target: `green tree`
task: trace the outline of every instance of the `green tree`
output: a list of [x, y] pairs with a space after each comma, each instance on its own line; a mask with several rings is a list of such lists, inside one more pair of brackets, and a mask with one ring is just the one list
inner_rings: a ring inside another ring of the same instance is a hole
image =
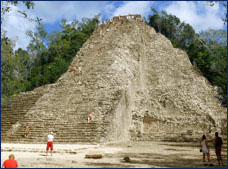
[[204, 40], [206, 46], [210, 53], [210, 58], [211, 62], [210, 63], [209, 72], [211, 73], [211, 77], [209, 79], [212, 84], [216, 86], [218, 86], [218, 91], [221, 96], [220, 99], [221, 100], [223, 105], [227, 105], [227, 32], [224, 30], [218, 30], [208, 29], [210, 30], [200, 32], [199, 34], [200, 38]]
[[205, 45], [205, 44], [204, 40], [200, 39], [195, 39], [191, 41], [187, 49], [187, 52], [191, 62], [201, 70], [203, 74], [209, 81], [211, 80], [210, 67], [211, 61], [210, 54], [208, 49]]
[[194, 37], [195, 33], [194, 29], [190, 25], [180, 21], [181, 20], [174, 15], [169, 14], [168, 15], [166, 11], [161, 11], [161, 13], [159, 13], [153, 8], [151, 8], [154, 14], [153, 15], [149, 15], [149, 20], [148, 25], [152, 26], [156, 31], [157, 32], [161, 33], [167, 37], [172, 43], [174, 47], [178, 47], [184, 49], [186, 49], [190, 42]]
[[32, 39], [31, 43], [29, 44], [28, 49], [29, 54], [34, 56], [35, 63], [32, 69], [30, 78], [31, 86], [26, 90], [31, 90], [36, 87], [46, 84], [53, 83], [66, 71], [76, 53], [93, 32], [99, 22], [99, 15], [91, 19], [85, 18], [82, 19], [82, 23], [76, 20], [69, 24], [68, 25], [67, 20], [63, 19], [60, 26], [62, 29], [62, 31], [54, 31], [48, 35], [43, 26], [39, 24], [35, 33], [30, 31], [27, 33]]
[[[25, 91], [25, 87], [24, 83], [27, 72], [24, 68], [25, 68], [23, 64], [22, 63], [22, 58], [18, 55], [15, 56], [13, 49], [13, 45], [11, 44], [10, 40], [6, 38], [1, 40], [1, 88], [1, 97], [2, 105], [7, 104], [10, 96], [17, 93], [21, 91]], [[25, 50], [22, 55], [26, 57], [24, 54], [26, 54]], [[28, 53], [27, 56], [28, 58]]]
[[83, 44], [90, 36], [93, 32], [99, 22], [99, 15], [98, 15], [91, 19], [83, 18], [81, 23], [76, 20], [69, 24], [68, 25], [66, 20], [62, 20], [61, 26], [62, 30], [60, 31], [53, 31], [52, 33], [48, 34], [45, 29], [43, 24], [40, 22], [37, 24], [36, 31], [27, 31], [27, 35], [32, 39], [28, 46], [27, 50], [19, 49], [13, 52], [13, 45], [12, 41], [7, 38], [3, 39], [2, 37], [1, 51], [2, 81], [2, 100], [6, 101], [12, 95], [19, 92], [24, 91], [28, 91], [45, 84], [53, 83], [66, 71], [70, 64], [73, 58], [77, 52]]
[[[1, 86], [2, 84], [1, 93], [1, 98], [2, 104], [7, 104], [7, 100], [9, 100], [9, 97], [14, 94], [25, 90], [23, 83], [24, 73], [21, 62], [20, 63], [21, 59], [19, 55], [15, 55], [13, 50], [14, 46], [14, 41], [8, 38], [6, 33], [7, 31], [8, 30], [4, 30], [2, 26], [1, 29]], [[12, 9], [11, 5], [17, 6], [20, 2], [18, 1], [1, 1], [1, 24], [5, 24], [4, 18], [6, 13], [10, 12]], [[18, 10], [17, 13], [21, 16], [30, 20], [31, 21], [40, 21], [40, 19], [39, 18], [35, 19], [29, 18], [25, 11]], [[25, 5], [27, 9], [34, 8], [34, 3], [31, 1], [22, 1], [21, 3]]]
[[[27, 49], [28, 52], [30, 56], [30, 63], [31, 67], [30, 72], [30, 76], [27, 80], [31, 81], [31, 86], [28, 86], [27, 90], [31, 90], [35, 87], [37, 87], [43, 84], [42, 81], [42, 77], [44, 73], [43, 66], [41, 66], [47, 64], [49, 59], [48, 56], [48, 49], [47, 45], [48, 39], [48, 33], [45, 31], [44, 24], [40, 23], [38, 23], [35, 33], [29, 30], [25, 33], [31, 38], [31, 41], [28, 46]], [[39, 80], [39, 81], [34, 82], [34, 79]], [[34, 73], [35, 71], [35, 75]]]
[[10, 40], [7, 38], [3, 39], [1, 39], [1, 99], [2, 103], [6, 103], [5, 102], [11, 94], [11, 87], [9, 84], [9, 83], [14, 77], [13, 70], [14, 72], [13, 55], [13, 48], [10, 43]]
[[218, 91], [221, 97], [219, 98], [223, 105], [226, 106], [227, 98], [227, 60], [227, 35], [226, 31], [222, 30], [214, 30], [210, 29], [206, 31], [201, 31], [200, 33], [195, 35], [195, 39], [192, 41], [187, 49], [188, 56], [189, 56], [192, 63], [198, 67], [199, 67], [203, 74], [211, 83], [213, 85], [218, 87]]

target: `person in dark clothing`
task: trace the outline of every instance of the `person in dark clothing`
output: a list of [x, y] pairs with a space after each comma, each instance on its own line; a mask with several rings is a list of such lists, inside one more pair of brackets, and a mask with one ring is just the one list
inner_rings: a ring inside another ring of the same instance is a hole
[[215, 148], [215, 151], [217, 158], [219, 166], [221, 163], [223, 167], [224, 165], [221, 155], [221, 148], [223, 143], [222, 138], [218, 136], [218, 132], [215, 132], [215, 138], [213, 143]]

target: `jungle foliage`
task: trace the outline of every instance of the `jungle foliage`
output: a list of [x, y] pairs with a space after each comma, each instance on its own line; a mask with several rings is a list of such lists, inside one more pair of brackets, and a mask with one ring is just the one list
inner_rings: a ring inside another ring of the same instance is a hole
[[27, 47], [27, 51], [20, 48], [14, 51], [13, 49], [14, 45], [13, 41], [7, 38], [1, 38], [1, 86], [2, 84], [1, 93], [1, 98], [2, 104], [7, 104], [9, 97], [16, 93], [33, 90], [35, 88], [47, 84], [54, 83], [67, 69], [77, 52], [83, 44], [90, 36], [93, 32], [99, 22], [99, 15], [98, 15], [91, 19], [87, 18], [83, 18], [81, 22], [75, 20], [71, 23], [67, 23], [67, 20], [63, 19], [60, 25], [62, 31], [54, 31], [49, 34], [46, 32], [43, 24], [39, 22], [37, 25], [35, 33], [29, 30], [28, 29], [27, 34], [31, 39], [31, 41]]

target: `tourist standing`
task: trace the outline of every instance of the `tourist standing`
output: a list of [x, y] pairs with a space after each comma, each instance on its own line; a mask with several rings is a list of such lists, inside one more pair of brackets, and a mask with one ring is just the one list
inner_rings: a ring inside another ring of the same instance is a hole
[[210, 155], [208, 143], [205, 135], [203, 135], [201, 139], [202, 150], [203, 156], [203, 160], [205, 167], [207, 164], [205, 160], [205, 155], [207, 155], [209, 165], [212, 166], [213, 166], [213, 165], [210, 160]]
[[47, 139], [47, 146], [46, 151], [47, 149], [46, 154], [48, 156], [49, 147], [51, 150], [51, 155], [52, 157], [53, 145], [53, 141], [54, 139], [53, 132], [50, 132], [50, 134], [48, 134]]
[[215, 136], [213, 144], [214, 144], [215, 150], [215, 151], [217, 158], [219, 166], [220, 166], [221, 163], [223, 167], [224, 166], [223, 161], [221, 155], [221, 148], [223, 143], [222, 138], [218, 136], [218, 132], [215, 132]]
[[12, 154], [10, 154], [9, 157], [9, 159], [4, 161], [3, 166], [2, 164], [2, 168], [17, 168], [18, 166], [17, 161], [13, 159], [15, 159], [15, 156]]

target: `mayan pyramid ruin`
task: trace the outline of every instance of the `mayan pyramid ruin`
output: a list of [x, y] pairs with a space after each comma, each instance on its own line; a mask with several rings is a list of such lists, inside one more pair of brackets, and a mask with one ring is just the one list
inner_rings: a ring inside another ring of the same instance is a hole
[[[91, 36], [77, 53], [67, 71], [53, 84], [46, 85], [38, 88], [30, 92], [20, 93], [11, 97], [11, 107], [2, 107], [1, 112], [1, 142], [36, 143], [43, 143], [48, 133], [52, 130], [55, 134], [55, 142], [60, 143], [94, 143], [117, 142], [132, 140], [154, 140], [193, 141], [198, 139], [205, 133], [209, 138], [214, 136], [215, 131], [226, 137], [227, 133], [227, 115], [226, 108], [220, 106], [219, 102], [216, 98], [217, 95], [216, 90], [208, 81], [197, 68], [192, 65], [186, 53], [179, 49], [174, 48], [169, 40], [161, 34], [155, 32], [155, 30], [144, 22], [139, 15], [128, 15], [128, 16], [113, 17], [113, 22], [109, 24], [100, 24]], [[28, 138], [24, 138], [24, 127], [27, 123], [30, 127], [30, 133]], [[72, 67], [82, 67], [82, 74], [72, 71]], [[89, 124], [87, 120], [89, 112], [94, 112], [94, 117]], [[80, 79], [81, 84], [77, 84]]]

